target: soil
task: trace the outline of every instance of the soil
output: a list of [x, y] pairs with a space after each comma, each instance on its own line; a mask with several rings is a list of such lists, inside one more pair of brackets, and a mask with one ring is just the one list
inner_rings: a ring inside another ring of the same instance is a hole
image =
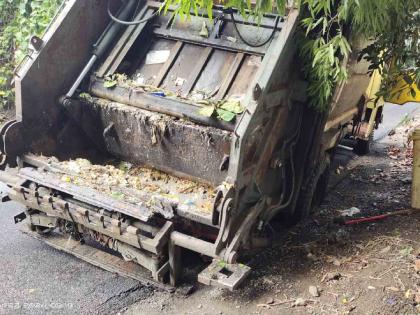
[[[396, 129], [393, 135], [374, 145], [372, 152], [368, 156], [354, 157], [345, 165], [337, 164], [330, 184], [328, 197], [309, 221], [304, 224], [278, 232], [276, 244], [249, 257], [244, 257], [243, 262], [252, 267], [252, 274], [238, 291], [232, 292], [217, 288], [198, 285], [190, 296], [186, 297], [156, 291], [146, 299], [140, 301], [121, 311], [127, 314], [335, 314], [420, 314], [420, 215], [418, 211], [389, 217], [378, 221], [344, 226], [341, 221], [373, 216], [410, 209], [412, 151], [407, 139], [414, 126], [420, 126], [420, 114], [414, 120], [406, 121]], [[343, 217], [341, 211], [355, 206], [353, 217]]]

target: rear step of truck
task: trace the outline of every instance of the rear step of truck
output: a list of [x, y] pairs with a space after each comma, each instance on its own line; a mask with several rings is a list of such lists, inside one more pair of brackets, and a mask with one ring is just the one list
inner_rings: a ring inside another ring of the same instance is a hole
[[44, 234], [31, 231], [26, 225], [22, 225], [20, 229], [23, 233], [43, 242], [60, 251], [70, 254], [95, 266], [116, 274], [139, 281], [143, 286], [151, 286], [158, 289], [170, 292], [174, 292], [175, 288], [152, 279], [147, 271], [139, 265], [131, 261], [126, 261], [116, 256], [86, 244], [82, 244], [80, 241], [77, 241], [68, 236], [67, 237], [58, 233]]
[[[172, 293], [176, 291], [179, 292], [188, 292], [191, 290], [176, 290], [176, 288], [162, 283], [163, 279], [160, 281], [155, 281], [146, 270], [139, 265], [131, 261], [127, 261], [103, 250], [75, 240], [68, 236], [53, 232], [48, 234], [44, 234], [32, 231], [25, 225], [21, 225], [20, 230], [25, 234], [43, 242], [52, 247], [58, 250], [72, 255], [86, 262], [110, 272], [115, 273], [121, 276], [135, 280], [145, 286], [150, 286], [156, 289]], [[214, 259], [209, 266], [199, 273], [198, 278], [198, 282], [231, 290], [235, 290], [246, 278], [252, 269], [242, 264], [228, 264], [218, 259]], [[164, 268], [170, 268], [167, 264]]]
[[[173, 231], [174, 223], [164, 219], [170, 219], [176, 222], [182, 219], [188, 219], [215, 229], [211, 213], [205, 214], [186, 208], [181, 204], [165, 203], [165, 199], [155, 203], [144, 199], [138, 204], [117, 200], [88, 186], [76, 185], [71, 181], [83, 180], [81, 174], [76, 175], [68, 172], [68, 164], [75, 168], [75, 161], [61, 163], [54, 159], [29, 154], [21, 157], [21, 162], [26, 166], [17, 169], [14, 175], [2, 172], [0, 178], [8, 184], [7, 198], [21, 203], [27, 206], [27, 211], [15, 217], [15, 223], [26, 222], [34, 231], [24, 227], [23, 232], [45, 242], [53, 247], [82, 259], [94, 265], [115, 273], [138, 280], [145, 285], [155, 285], [160, 282], [159, 288], [170, 290], [168, 286], [162, 284], [169, 278], [179, 277], [179, 253], [181, 246], [214, 258], [213, 262], [197, 276], [199, 282], [232, 290], [236, 289], [249, 274], [250, 268], [242, 264], [228, 263], [216, 256], [217, 241], [213, 244]], [[127, 261], [84, 243], [84, 239], [91, 240], [119, 254]], [[143, 267], [151, 271], [151, 277]], [[165, 252], [169, 248], [169, 258]], [[132, 218], [127, 221], [125, 216]], [[198, 209], [195, 205], [191, 209]], [[162, 182], [160, 187], [165, 188]]]

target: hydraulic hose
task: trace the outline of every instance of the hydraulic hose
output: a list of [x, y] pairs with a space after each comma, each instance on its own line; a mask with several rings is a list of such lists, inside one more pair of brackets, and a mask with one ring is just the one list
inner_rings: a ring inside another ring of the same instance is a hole
[[[277, 204], [273, 205], [268, 208], [266, 212], [270, 217], [272, 213], [277, 212], [289, 206], [293, 198], [295, 189], [296, 181], [296, 176], [294, 160], [294, 149], [296, 145], [297, 139], [299, 138], [302, 121], [302, 115], [300, 115], [298, 125], [297, 123], [297, 128], [293, 136], [292, 136], [284, 142], [285, 147], [288, 143], [292, 143], [289, 145], [290, 155], [292, 185], [290, 193], [287, 201], [283, 203], [284, 195], [284, 191], [282, 192], [282, 196]], [[283, 182], [283, 186], [285, 186], [284, 184]]]
[[270, 41], [271, 41], [274, 36], [276, 30], [280, 19], [279, 16], [277, 16], [275, 21], [275, 25], [269, 37], [264, 41], [260, 43], [252, 43], [245, 39], [240, 32], [238, 28], [232, 11], [231, 10], [230, 14], [235, 30], [240, 39], [246, 44], [251, 47], [261, 47], [265, 45]]
[[147, 22], [152, 19], [159, 14], [160, 11], [158, 10], [154, 12], [151, 16], [140, 20], [132, 21], [126, 21], [116, 17], [112, 14], [110, 6], [111, 0], [108, 0], [107, 11], [109, 16], [114, 22], [119, 24], [128, 26], [133, 25], [138, 25]]
[[[79, 86], [83, 80], [90, 71], [95, 63], [97, 59], [101, 58], [105, 53], [113, 42], [116, 37], [119, 33], [123, 25], [116, 23], [112, 21], [107, 27], [99, 39], [94, 45], [92, 55], [79, 75], [76, 80], [62, 99], [61, 102], [65, 102], [66, 100], [72, 97]], [[137, 0], [127, 0], [127, 4], [121, 9], [118, 15], [119, 19], [127, 19], [136, 6]]]

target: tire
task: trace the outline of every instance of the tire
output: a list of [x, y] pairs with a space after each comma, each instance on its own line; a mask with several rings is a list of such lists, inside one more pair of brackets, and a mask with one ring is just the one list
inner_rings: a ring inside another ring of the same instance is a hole
[[[326, 195], [327, 191], [330, 174], [330, 166], [329, 162], [325, 162], [328, 163], [324, 168], [322, 164], [316, 167], [306, 185], [301, 189], [298, 200], [296, 205], [296, 209], [292, 216], [288, 220], [288, 224], [294, 225], [302, 221], [306, 221], [311, 213], [315, 207], [320, 206]], [[324, 169], [322, 173], [320, 172]]]
[[371, 133], [368, 139], [366, 140], [360, 139], [356, 139], [356, 144], [355, 144], [353, 149], [356, 154], [361, 155], [365, 155], [370, 153], [372, 142], [373, 144], [373, 136], [374, 132], [371, 132]]
[[327, 194], [328, 186], [330, 177], [331, 169], [330, 164], [328, 163], [320, 177], [319, 177], [314, 194], [312, 200], [312, 208], [321, 206], [321, 205], [325, 198]]

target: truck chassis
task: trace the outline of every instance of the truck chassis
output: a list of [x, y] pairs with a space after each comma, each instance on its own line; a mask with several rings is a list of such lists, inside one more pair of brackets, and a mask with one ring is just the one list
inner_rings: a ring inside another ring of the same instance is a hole
[[[235, 290], [250, 272], [250, 268], [238, 262], [242, 253], [251, 248], [269, 245], [271, 240], [266, 228], [269, 222], [281, 218], [293, 223], [305, 218], [320, 199], [313, 196], [325, 191], [330, 161], [335, 147], [345, 136], [364, 140], [369, 139], [373, 123], [379, 123], [381, 104], [374, 102], [365, 90], [371, 78], [366, 75], [367, 65], [357, 61], [357, 52], [348, 60], [343, 61], [353, 71], [350, 81], [337, 87], [330, 112], [320, 113], [308, 106], [294, 35], [299, 15], [297, 9], [289, 8], [286, 18], [268, 13], [260, 23], [246, 21], [236, 12], [227, 12], [217, 6], [213, 9], [214, 23], [207, 26], [209, 37], [197, 35], [207, 17], [193, 17], [186, 23], [170, 15], [158, 16], [159, 2], [145, 1], [135, 13], [135, 19], [146, 19], [145, 23], [125, 27], [109, 20], [110, 8], [124, 20], [134, 11], [136, 1], [130, 0], [120, 8], [115, 3], [106, 9], [102, 1], [91, 2], [70, 0], [60, 11], [43, 38], [32, 37], [33, 50], [16, 71], [16, 119], [5, 124], [1, 129], [0, 147], [4, 167], [9, 166], [0, 176], [9, 187], [3, 201], [14, 200], [26, 206], [28, 210], [15, 217], [15, 223], [26, 221], [27, 232], [55, 247], [108, 270], [148, 283], [168, 283], [175, 288], [182, 275], [182, 249], [212, 258], [213, 262], [197, 276], [199, 282]], [[136, 205], [110, 197], [89, 187], [59, 179], [65, 173], [59, 164], [45, 161], [40, 155], [58, 157], [62, 160], [93, 156], [109, 156], [211, 186], [216, 190], [210, 213], [203, 213], [191, 206], [154, 196]], [[188, 100], [204, 86], [210, 87], [210, 102], [218, 102], [239, 95], [244, 111], [230, 122], [198, 114], [200, 102]], [[234, 39], [238, 31], [254, 34], [251, 42], [263, 37], [270, 39], [262, 46], [253, 47]], [[110, 88], [104, 83], [117, 74], [132, 80], [140, 73], [147, 82], [140, 87], [119, 80]], [[149, 52], [169, 51], [167, 59], [158, 65], [147, 62]], [[125, 261], [88, 245], [91, 239], [121, 257]], [[138, 266], [149, 270], [151, 277], [143, 277]], [[176, 96], [169, 98], [168, 89]], [[87, 92], [90, 97], [80, 97]]]

